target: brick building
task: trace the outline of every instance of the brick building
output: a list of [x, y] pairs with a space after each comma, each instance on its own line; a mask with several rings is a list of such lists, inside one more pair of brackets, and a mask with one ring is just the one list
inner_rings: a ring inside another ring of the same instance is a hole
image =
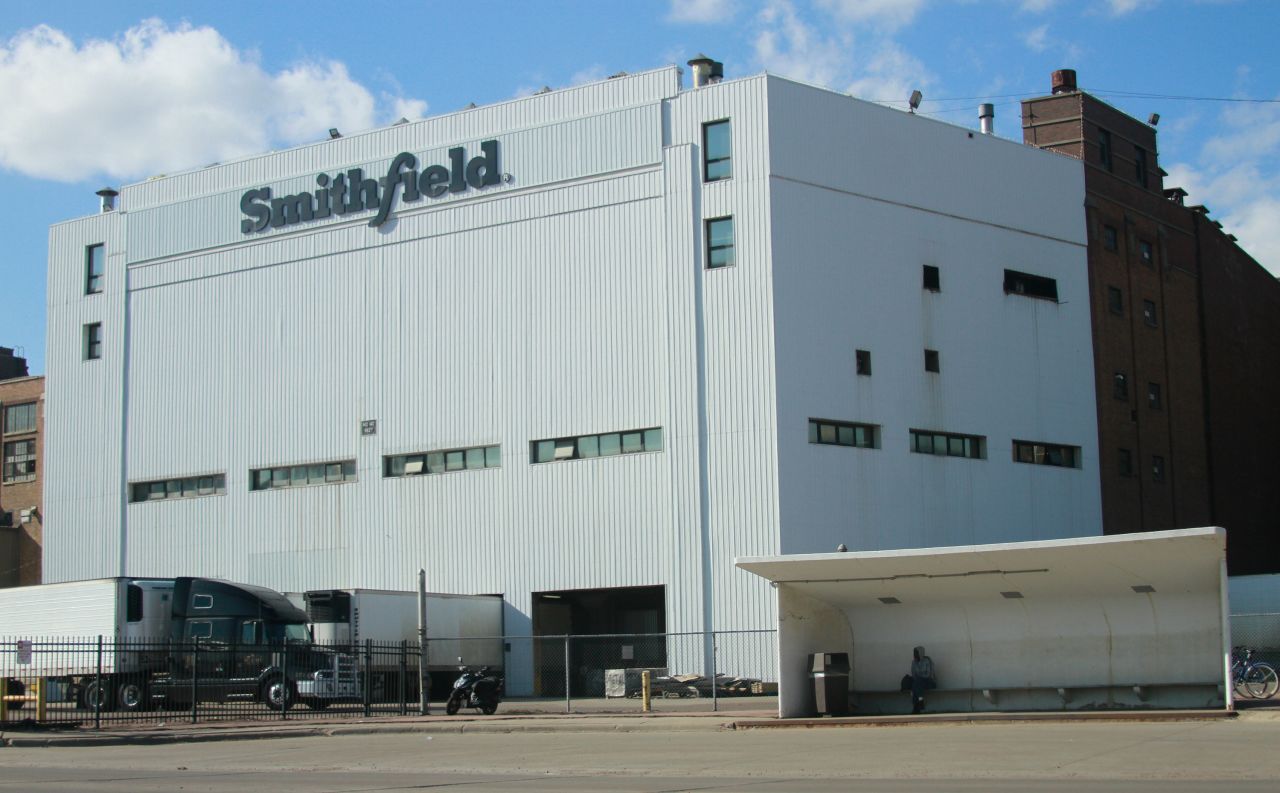
[[0, 586], [39, 584], [42, 579], [42, 442], [44, 426], [44, 376], [29, 376], [25, 359], [14, 355], [13, 349], [0, 347], [0, 487]]
[[1211, 219], [1203, 206], [1185, 206], [1185, 190], [1164, 187], [1154, 125], [1139, 121], [1078, 89], [1072, 69], [1053, 74], [1052, 94], [1022, 102], [1023, 142], [1081, 159], [1085, 176], [1089, 279], [1094, 337], [1104, 532], [1117, 533], [1219, 524], [1229, 530], [1229, 564], [1233, 575], [1280, 571], [1280, 560], [1273, 550], [1280, 507], [1280, 489], [1273, 485], [1264, 453], [1280, 446], [1280, 419], [1273, 408], [1280, 398], [1280, 284]]

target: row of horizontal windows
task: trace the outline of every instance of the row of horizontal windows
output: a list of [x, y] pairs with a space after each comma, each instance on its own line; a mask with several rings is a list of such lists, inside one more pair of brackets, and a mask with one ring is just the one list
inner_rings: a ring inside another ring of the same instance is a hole
[[531, 441], [531, 463], [545, 463], [646, 452], [654, 452], [663, 450], [663, 428], [649, 428], [630, 431]]
[[207, 475], [132, 483], [130, 487], [130, 501], [135, 502], [196, 497], [225, 494], [226, 490], [225, 474], [211, 474]]
[[337, 483], [357, 480], [355, 460], [346, 460], [304, 465], [284, 466], [251, 470], [250, 475], [250, 488], [255, 491]]
[[33, 432], [36, 428], [36, 402], [8, 405], [4, 407], [3, 424], [3, 434]]
[[[808, 426], [808, 441], [813, 444], [846, 446], [862, 448], [880, 448], [880, 429], [877, 425], [810, 418]], [[916, 453], [977, 459], [985, 457], [986, 438], [982, 436], [912, 429], [910, 450]], [[1014, 439], [1012, 443], [1012, 458], [1015, 462], [1065, 467], [1079, 467], [1080, 447]]]
[[437, 451], [404, 455], [388, 456], [384, 458], [384, 477], [398, 477], [445, 473], [454, 471], [501, 467], [500, 445], [485, 446]]

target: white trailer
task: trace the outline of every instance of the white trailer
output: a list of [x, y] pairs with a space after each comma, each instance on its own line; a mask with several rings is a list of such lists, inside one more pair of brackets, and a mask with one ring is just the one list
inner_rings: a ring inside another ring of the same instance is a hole
[[[394, 691], [395, 681], [388, 678], [400, 672], [400, 659], [393, 646], [403, 642], [416, 647], [418, 640], [418, 596], [416, 592], [366, 589], [314, 590], [305, 593], [306, 609], [316, 644], [350, 647], [351, 652], [360, 656], [374, 677], [374, 690]], [[500, 672], [504, 665], [503, 620], [503, 597], [495, 595], [471, 595], [428, 593], [426, 597], [427, 631], [427, 671], [442, 676], [456, 674], [459, 664], [475, 667], [487, 666]], [[371, 641], [373, 649], [365, 659], [365, 651]], [[411, 665], [411, 672], [416, 675], [416, 656]]]

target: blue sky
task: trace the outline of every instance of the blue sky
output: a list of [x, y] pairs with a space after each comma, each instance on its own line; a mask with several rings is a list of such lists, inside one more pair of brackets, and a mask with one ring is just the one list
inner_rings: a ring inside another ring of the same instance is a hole
[[1053, 69], [1076, 68], [1081, 86], [1140, 119], [1159, 112], [1160, 164], [1172, 174], [1166, 186], [1182, 185], [1274, 273], [1280, 273], [1280, 65], [1273, 39], [1280, 26], [1280, 1], [1263, 0], [766, 0], [439, 2], [113, 2], [9, 3], [0, 15], [0, 209], [7, 249], [0, 259], [0, 345], [23, 348], [35, 373], [43, 373], [48, 225], [97, 211], [94, 190], [257, 152], [322, 139], [331, 125], [350, 132], [512, 97], [684, 61], [701, 51], [725, 63], [726, 79], [767, 71], [903, 107], [912, 87], [925, 94], [921, 111], [955, 124], [975, 126], [978, 102], [996, 103], [998, 135], [1019, 140], [1018, 98], [1047, 93]]

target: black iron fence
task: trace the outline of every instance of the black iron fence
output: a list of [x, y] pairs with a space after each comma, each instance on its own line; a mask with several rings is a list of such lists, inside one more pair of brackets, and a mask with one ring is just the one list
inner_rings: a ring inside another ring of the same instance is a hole
[[0, 639], [0, 727], [24, 724], [100, 726], [137, 721], [197, 723], [219, 720], [283, 720], [335, 715], [364, 717], [419, 714], [422, 683], [425, 679], [429, 711], [440, 714], [462, 666], [487, 667], [502, 680], [504, 698], [499, 713], [630, 712], [644, 708], [643, 687], [648, 678], [649, 706], [654, 711], [698, 711], [774, 707], [768, 698], [776, 693], [776, 631], [430, 639], [424, 657], [416, 642], [319, 643], [295, 641], [260, 644], [136, 641], [108, 637]]

